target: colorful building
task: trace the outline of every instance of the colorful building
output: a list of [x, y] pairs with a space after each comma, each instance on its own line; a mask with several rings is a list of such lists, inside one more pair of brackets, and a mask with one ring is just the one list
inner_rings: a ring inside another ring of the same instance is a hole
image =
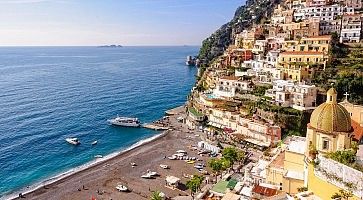
[[302, 81], [307, 79], [311, 79], [314, 73], [314, 70], [321, 69], [325, 69], [326, 63], [328, 60], [328, 56], [321, 52], [309, 51], [289, 51], [280, 53], [278, 67], [283, 69], [284, 73], [284, 80], [289, 79], [293, 80]]

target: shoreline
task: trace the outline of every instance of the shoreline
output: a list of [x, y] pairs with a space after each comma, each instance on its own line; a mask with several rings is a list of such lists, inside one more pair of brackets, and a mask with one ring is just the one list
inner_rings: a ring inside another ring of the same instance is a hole
[[160, 133], [155, 135], [141, 140], [123, 150], [114, 152], [105, 156], [102, 158], [96, 158], [93, 160], [81, 165], [46, 179], [40, 182], [30, 185], [29, 188], [23, 188], [4, 195], [3, 197], [0, 197], [0, 200], [4, 200], [6, 199], [11, 200], [19, 198], [19, 193], [26, 195], [35, 192], [40, 189], [50, 186], [65, 179], [70, 178], [86, 170], [90, 170], [108, 162], [110, 162], [114, 159], [117, 159], [127, 153], [131, 151], [136, 150], [143, 147], [152, 142], [154, 142], [164, 137], [168, 134], [169, 130], [164, 130]]

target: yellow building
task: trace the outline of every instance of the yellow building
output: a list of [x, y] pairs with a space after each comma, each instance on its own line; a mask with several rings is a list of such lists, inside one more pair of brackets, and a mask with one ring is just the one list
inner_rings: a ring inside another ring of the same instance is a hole
[[298, 193], [298, 188], [302, 187], [304, 186], [305, 168], [304, 156], [305, 150], [305, 137], [300, 137], [294, 136], [289, 138], [289, 143], [285, 149], [275, 157], [273, 161], [267, 166], [266, 171], [266, 179], [267, 183], [275, 185], [280, 187], [280, 190], [290, 194], [294, 194]]
[[325, 69], [326, 63], [328, 60], [328, 56], [321, 52], [303, 51], [285, 51], [287, 52], [280, 53], [279, 57], [278, 68], [282, 69], [284, 74], [284, 79], [290, 79], [300, 81], [307, 79], [311, 79], [313, 75], [315, 70], [319, 68]]
[[330, 50], [331, 36], [329, 35], [324, 35], [322, 36], [317, 36], [313, 37], [301, 38], [299, 43], [296, 49], [298, 51], [312, 51], [321, 52], [327, 54], [328, 54], [329, 50]]
[[[323, 155], [329, 152], [333, 152], [350, 148], [351, 144], [352, 132], [350, 113], [341, 105], [337, 103], [337, 93], [335, 89], [331, 88], [327, 93], [327, 98], [326, 102], [317, 107], [312, 114], [307, 129], [306, 147], [305, 156], [306, 166], [308, 173], [306, 183], [308, 190], [313, 192], [322, 199], [331, 199], [332, 195], [339, 192], [340, 189], [348, 190], [352, 190], [354, 195], [351, 199], [358, 199], [363, 198], [363, 173], [350, 167], [325, 157]], [[349, 183], [356, 187], [355, 189], [349, 188], [346, 183]], [[317, 163], [317, 166], [313, 166], [313, 163]], [[316, 160], [316, 151], [318, 155]]]

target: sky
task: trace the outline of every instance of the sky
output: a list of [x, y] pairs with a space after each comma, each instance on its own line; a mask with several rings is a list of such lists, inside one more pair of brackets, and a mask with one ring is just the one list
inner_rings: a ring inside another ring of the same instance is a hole
[[0, 0], [0, 46], [79, 46], [117, 44], [128, 46], [151, 45], [200, 45], [202, 41], [222, 25], [232, 18], [237, 7], [244, 4], [244, 0]]

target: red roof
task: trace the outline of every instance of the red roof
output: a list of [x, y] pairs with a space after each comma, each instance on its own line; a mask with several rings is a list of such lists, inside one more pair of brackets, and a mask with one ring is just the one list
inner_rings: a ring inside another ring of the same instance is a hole
[[358, 123], [353, 120], [351, 120], [351, 124], [354, 130], [354, 139], [358, 140], [356, 141], [360, 141], [360, 140], [363, 136], [363, 127], [361, 127], [359, 123]]
[[275, 189], [265, 187], [257, 185], [255, 185], [252, 191], [253, 193], [257, 193], [261, 195], [266, 196], [268, 197], [273, 196], [277, 194], [277, 190]]

